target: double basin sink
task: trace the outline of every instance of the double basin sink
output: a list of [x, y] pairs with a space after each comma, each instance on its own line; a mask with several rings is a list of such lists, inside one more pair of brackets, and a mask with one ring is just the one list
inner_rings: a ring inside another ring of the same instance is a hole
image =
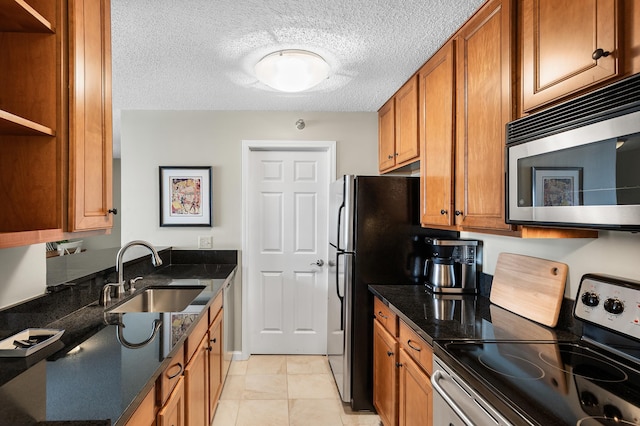
[[201, 285], [182, 285], [178, 286], [149, 286], [142, 291], [125, 300], [121, 303], [107, 310], [108, 313], [158, 312], [180, 312], [187, 308], [196, 298], [202, 291], [206, 287]]

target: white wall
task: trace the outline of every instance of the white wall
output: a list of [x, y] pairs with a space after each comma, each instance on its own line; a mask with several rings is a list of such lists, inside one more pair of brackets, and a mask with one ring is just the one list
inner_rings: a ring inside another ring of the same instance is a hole
[[[186, 248], [197, 248], [197, 236], [212, 235], [214, 249], [241, 249], [241, 180], [242, 176], [241, 153], [242, 140], [337, 140], [337, 173], [377, 174], [377, 113], [245, 112], [215, 111], [123, 111], [121, 116], [122, 188], [122, 242], [141, 238], [154, 244]], [[158, 166], [213, 166], [213, 227], [183, 228], [159, 226]], [[294, 124], [300, 118], [304, 119], [307, 126], [299, 131]]]
[[0, 249], [0, 270], [2, 273], [0, 276], [0, 308], [9, 306], [34, 297], [43, 294], [46, 288], [46, 281], [45, 244], [34, 244], [36, 245], [4, 249]]
[[574, 299], [582, 276], [587, 273], [598, 273], [612, 275], [640, 281], [640, 234], [614, 231], [600, 231], [598, 239], [550, 239], [524, 240], [516, 238], [472, 233], [462, 233], [461, 237], [483, 240], [484, 259], [483, 272], [493, 275], [495, 271], [498, 256], [500, 252], [509, 252], [542, 258], [566, 263], [569, 267], [569, 276], [564, 296]]

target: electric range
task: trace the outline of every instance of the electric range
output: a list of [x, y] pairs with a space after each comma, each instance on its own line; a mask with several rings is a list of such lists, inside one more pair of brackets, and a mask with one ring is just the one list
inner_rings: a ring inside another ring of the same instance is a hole
[[574, 307], [574, 317], [583, 324], [583, 335], [574, 340], [559, 341], [551, 330], [521, 318], [515, 321], [496, 307], [491, 311], [494, 339], [438, 342], [434, 349], [434, 426], [445, 425], [576, 425], [580, 426], [603, 425], [640, 425], [640, 283], [601, 275], [588, 274], [582, 277]]

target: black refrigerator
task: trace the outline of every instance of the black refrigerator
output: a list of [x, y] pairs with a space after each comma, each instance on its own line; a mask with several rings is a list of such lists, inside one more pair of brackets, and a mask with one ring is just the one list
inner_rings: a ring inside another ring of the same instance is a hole
[[[330, 185], [329, 239], [329, 285], [327, 343], [328, 359], [342, 400], [358, 411], [373, 410], [373, 296], [368, 290], [368, 284], [422, 284], [421, 279], [409, 265], [410, 259], [416, 259], [416, 242], [423, 240], [422, 235], [433, 235], [430, 231], [419, 226], [420, 198], [418, 177], [383, 176], [360, 176], [346, 175]], [[441, 237], [458, 237], [458, 232], [433, 231]]]

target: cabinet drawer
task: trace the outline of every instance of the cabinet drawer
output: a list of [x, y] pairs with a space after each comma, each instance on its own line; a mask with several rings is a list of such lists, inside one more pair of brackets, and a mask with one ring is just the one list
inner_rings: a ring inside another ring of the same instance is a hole
[[185, 360], [187, 364], [195, 353], [206, 333], [208, 329], [208, 316], [204, 315], [199, 321], [195, 328], [188, 337], [185, 344]]
[[219, 311], [223, 306], [223, 292], [221, 291], [216, 297], [212, 303], [209, 308], [209, 324], [212, 324], [217, 316]]
[[394, 337], [397, 336], [397, 325], [398, 323], [396, 314], [386, 305], [378, 298], [374, 298], [374, 314], [378, 321], [383, 325], [385, 329], [391, 333]]
[[399, 321], [399, 342], [401, 346], [430, 376], [432, 373], [433, 351], [431, 346], [408, 326], [403, 321]]
[[172, 359], [170, 365], [167, 367], [159, 378], [157, 383], [158, 391], [159, 406], [163, 406], [174, 388], [182, 376], [185, 367], [184, 356], [184, 350], [179, 350]]

